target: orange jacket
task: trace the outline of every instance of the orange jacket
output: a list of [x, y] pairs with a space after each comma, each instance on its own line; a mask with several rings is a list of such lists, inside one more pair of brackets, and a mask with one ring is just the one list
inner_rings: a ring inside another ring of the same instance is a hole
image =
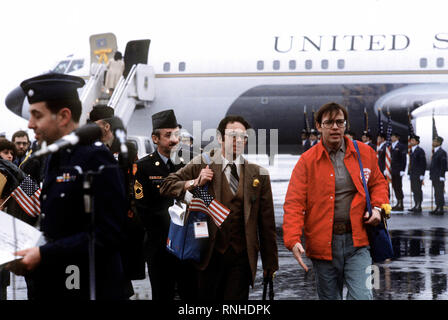
[[[286, 195], [284, 206], [283, 228], [284, 244], [290, 251], [297, 242], [301, 242], [302, 229], [306, 238], [306, 253], [308, 257], [317, 259], [332, 260], [332, 248], [331, 244], [333, 228], [335, 187], [335, 174], [329, 154], [321, 142], [302, 154], [293, 171]], [[361, 177], [357, 154], [352, 141], [344, 137], [346, 144], [346, 151], [344, 162], [347, 169], [358, 192], [353, 198], [350, 209], [350, 217], [352, 228], [353, 243], [355, 247], [361, 247], [369, 244], [363, 217], [366, 211], [366, 202], [363, 184]], [[387, 183], [379, 169], [377, 157], [373, 149], [360, 141], [358, 145], [370, 195], [372, 207], [379, 207], [383, 204], [389, 203]]]

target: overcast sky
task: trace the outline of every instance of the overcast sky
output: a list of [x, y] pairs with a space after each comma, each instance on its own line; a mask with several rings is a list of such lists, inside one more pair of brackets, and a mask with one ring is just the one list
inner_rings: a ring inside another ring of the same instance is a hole
[[410, 33], [418, 33], [433, 30], [440, 32], [448, 32], [446, 13], [448, 8], [448, 1], [439, 0], [412, 1], [406, 0], [274, 0], [270, 1], [232, 0], [221, 1], [209, 0], [158, 0], [127, 0], [123, 1], [83, 0], [70, 1], [60, 0], [20, 0], [20, 1], [0, 1], [0, 30], [2, 45], [0, 64], [0, 132], [10, 118], [10, 113], [5, 111], [4, 100], [7, 94], [23, 80], [47, 70], [58, 60], [72, 53], [83, 52], [87, 55], [89, 36], [98, 33], [113, 32], [117, 37], [119, 50], [124, 51], [125, 41], [131, 39], [148, 38], [173, 44], [173, 39], [204, 38], [222, 41], [245, 34], [287, 35], [320, 34], [333, 34], [341, 32]]

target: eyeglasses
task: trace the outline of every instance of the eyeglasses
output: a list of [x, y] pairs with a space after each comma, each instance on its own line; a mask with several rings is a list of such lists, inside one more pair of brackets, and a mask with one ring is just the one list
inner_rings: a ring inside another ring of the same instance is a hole
[[227, 136], [233, 139], [247, 140], [248, 139], [248, 135], [247, 133], [243, 133], [232, 131], [228, 131], [224, 134]]
[[337, 127], [342, 128], [346, 126], [346, 120], [342, 119], [337, 119], [335, 120], [326, 120], [322, 122], [322, 126], [325, 128], [329, 129], [333, 128], [335, 122], [337, 126]]

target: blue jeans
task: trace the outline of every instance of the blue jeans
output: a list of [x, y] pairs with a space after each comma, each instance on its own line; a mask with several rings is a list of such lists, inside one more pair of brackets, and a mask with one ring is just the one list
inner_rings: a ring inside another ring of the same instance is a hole
[[367, 285], [367, 281], [371, 275], [369, 271], [372, 261], [368, 247], [353, 247], [352, 233], [347, 233], [342, 235], [333, 235], [332, 244], [332, 250], [333, 260], [329, 261], [326, 260], [312, 259], [316, 282], [317, 292], [320, 300], [342, 300], [343, 286], [345, 282], [348, 290], [346, 299], [351, 300], [373, 300], [372, 290]]

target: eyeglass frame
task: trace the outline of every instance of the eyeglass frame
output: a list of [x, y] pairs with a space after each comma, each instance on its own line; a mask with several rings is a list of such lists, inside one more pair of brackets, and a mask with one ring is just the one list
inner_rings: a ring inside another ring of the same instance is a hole
[[[342, 128], [346, 127], [347, 123], [347, 120], [343, 119], [336, 119], [334, 120], [326, 120], [321, 123], [321, 126], [327, 129], [329, 129], [333, 128], [335, 123], [337, 123], [336, 124], [338, 128]], [[344, 122], [340, 124], [337, 122], [342, 120]]]
[[247, 141], [248, 139], [248, 134], [246, 133], [238, 133], [233, 131], [227, 132], [227, 130], [226, 129], [225, 135], [229, 137], [230, 138], [235, 139], [235, 140], [239, 138], [239, 139], [243, 141]]

